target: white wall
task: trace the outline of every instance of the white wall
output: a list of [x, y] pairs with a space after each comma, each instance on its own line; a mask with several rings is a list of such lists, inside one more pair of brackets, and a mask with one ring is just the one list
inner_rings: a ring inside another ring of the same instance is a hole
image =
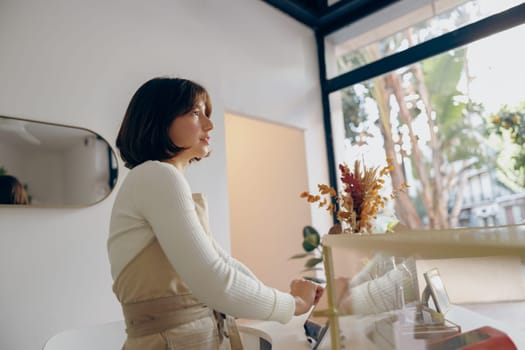
[[[84, 127], [94, 131], [113, 144], [123, 114], [131, 95], [145, 80], [158, 75], [175, 75], [192, 78], [208, 87], [214, 102], [215, 130], [212, 135], [213, 156], [192, 168], [188, 174], [194, 190], [209, 194], [211, 227], [220, 242], [229, 247], [229, 234], [223, 117], [226, 111], [275, 120], [305, 129], [310, 189], [317, 183], [327, 181], [315, 42], [311, 31], [259, 0], [113, 0], [72, 1], [68, 0], [0, 0], [0, 114]], [[63, 329], [80, 327], [122, 318], [120, 308], [111, 291], [111, 281], [105, 246], [111, 206], [113, 195], [95, 206], [79, 209], [0, 209], [0, 349], [39, 350], [47, 338]], [[313, 224], [327, 225], [326, 217], [314, 210]]]

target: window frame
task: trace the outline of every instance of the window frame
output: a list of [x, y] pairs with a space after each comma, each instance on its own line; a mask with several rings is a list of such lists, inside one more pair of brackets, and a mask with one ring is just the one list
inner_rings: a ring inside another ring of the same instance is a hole
[[[332, 78], [328, 79], [327, 74], [325, 54], [325, 36], [349, 24], [345, 23], [327, 30], [314, 29], [318, 57], [322, 107], [326, 149], [330, 185], [338, 191], [338, 184], [336, 171], [337, 165], [335, 161], [333, 133], [329, 97], [330, 93], [340, 90], [383, 74], [473, 42], [489, 36], [518, 26], [525, 23], [525, 2], [511, 8], [462, 27], [450, 32], [411, 47], [405, 50], [383, 58]], [[334, 214], [334, 222], [337, 221]]]

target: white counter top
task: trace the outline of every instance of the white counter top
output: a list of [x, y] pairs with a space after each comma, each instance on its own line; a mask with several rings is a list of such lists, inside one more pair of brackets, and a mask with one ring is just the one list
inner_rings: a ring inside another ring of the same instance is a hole
[[[311, 349], [305, 337], [303, 326], [307, 316], [295, 317], [288, 324], [284, 325], [276, 322], [262, 321], [239, 321], [239, 327], [242, 332], [264, 338], [272, 344], [272, 350], [306, 350]], [[491, 326], [505, 332], [513, 341], [519, 350], [525, 350], [525, 331], [508, 324], [492, 319], [460, 306], [452, 305], [446, 315], [447, 319], [461, 326], [463, 332], [478, 328], [485, 326]], [[365, 326], [362, 318], [354, 316], [346, 316], [340, 318], [341, 329], [345, 329], [345, 338], [343, 342], [347, 349], [372, 350], [378, 350], [366, 337], [363, 330]], [[322, 343], [319, 349], [324, 350], [330, 349], [329, 335], [327, 341]], [[417, 346], [413, 350], [420, 350]], [[403, 350], [411, 350], [404, 347]]]
[[308, 316], [304, 315], [303, 316], [293, 317], [291, 321], [284, 325], [280, 323], [271, 321], [262, 321], [238, 320], [239, 330], [243, 333], [254, 335], [263, 338], [272, 344], [272, 350], [312, 350], [306, 339], [303, 326]]
[[514, 326], [514, 325], [502, 322], [482, 315], [478, 313], [456, 305], [452, 305], [452, 306], [445, 315], [446, 318], [461, 326], [463, 332], [486, 326], [491, 326], [507, 334], [513, 341], [519, 350], [525, 350], [525, 331]]

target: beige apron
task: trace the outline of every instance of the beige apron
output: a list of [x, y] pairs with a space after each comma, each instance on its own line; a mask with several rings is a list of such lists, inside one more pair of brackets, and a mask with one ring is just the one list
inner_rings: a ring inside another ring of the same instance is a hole
[[[242, 343], [234, 319], [213, 310], [197, 300], [172, 266], [159, 245], [157, 239], [153, 239], [136, 257], [131, 260], [114, 282], [113, 289], [122, 306], [126, 323], [127, 340], [122, 349], [127, 350], [164, 350], [169, 349], [242, 350]], [[205, 231], [209, 234], [207, 207], [204, 197], [200, 194], [194, 194], [193, 198], [199, 219]]]

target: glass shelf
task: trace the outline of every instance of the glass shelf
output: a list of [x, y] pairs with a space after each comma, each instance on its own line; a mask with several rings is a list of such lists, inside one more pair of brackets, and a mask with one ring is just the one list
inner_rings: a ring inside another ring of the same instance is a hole
[[417, 256], [421, 258], [444, 258], [501, 255], [512, 255], [525, 257], [525, 225], [519, 225], [441, 230], [412, 231], [384, 234], [362, 235], [325, 235], [322, 239], [323, 246], [351, 249], [362, 251], [381, 251], [401, 256]]
[[386, 234], [358, 235], [341, 234], [337, 235], [326, 235], [322, 237], [324, 265], [327, 283], [326, 289], [328, 305], [326, 309], [317, 311], [315, 315], [328, 317], [330, 324], [330, 341], [332, 350], [341, 349], [340, 330], [340, 323], [349, 312], [338, 309], [335, 296], [334, 249], [338, 251], [352, 250], [368, 256], [380, 253], [386, 256], [423, 259], [438, 259], [510, 255], [525, 258], [525, 225], [516, 225], [492, 227], [415, 231], [409, 231]]

